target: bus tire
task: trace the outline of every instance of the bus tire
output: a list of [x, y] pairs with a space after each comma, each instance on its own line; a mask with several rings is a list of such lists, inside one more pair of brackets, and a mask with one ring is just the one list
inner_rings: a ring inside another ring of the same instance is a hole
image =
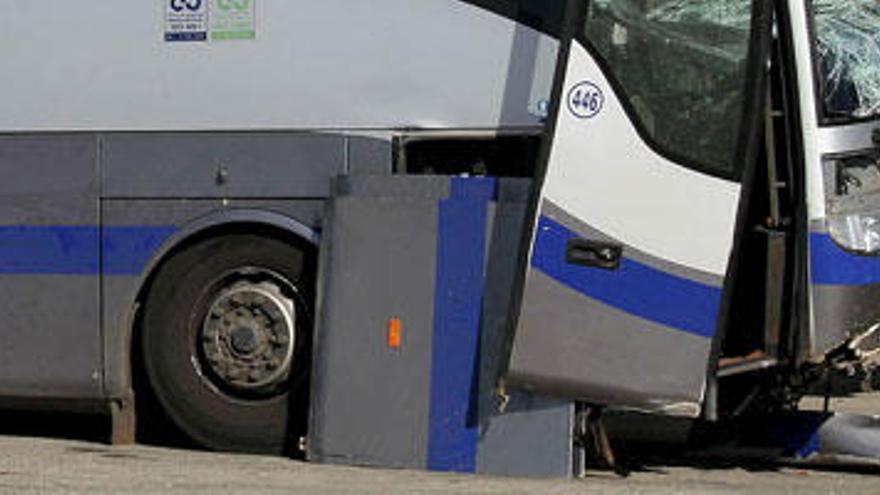
[[274, 238], [248, 234], [232, 234], [201, 242], [172, 256], [159, 269], [145, 299], [141, 335], [142, 358], [150, 388], [169, 418], [186, 434], [201, 445], [214, 450], [256, 453], [284, 453], [290, 451], [304, 430], [308, 398], [311, 310], [314, 263], [307, 250]]

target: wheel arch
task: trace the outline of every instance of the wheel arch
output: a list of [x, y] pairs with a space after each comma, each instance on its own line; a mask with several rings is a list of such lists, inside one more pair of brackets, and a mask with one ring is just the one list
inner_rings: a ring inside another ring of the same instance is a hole
[[[255, 233], [275, 238], [310, 249], [316, 254], [320, 237], [317, 230], [291, 217], [276, 212], [254, 209], [239, 209], [214, 212], [187, 223], [168, 238], [154, 254], [138, 278], [133, 293], [124, 304], [124, 315], [116, 336], [121, 345], [107, 347], [107, 352], [115, 352], [117, 356], [107, 356], [106, 363], [114, 360], [121, 365], [120, 387], [116, 387], [117, 392], [128, 394], [133, 390], [135, 385], [136, 355], [135, 351], [142, 307], [152, 283], [163, 264], [176, 254], [202, 241], [220, 236], [241, 233]], [[111, 396], [116, 394], [110, 391]]]

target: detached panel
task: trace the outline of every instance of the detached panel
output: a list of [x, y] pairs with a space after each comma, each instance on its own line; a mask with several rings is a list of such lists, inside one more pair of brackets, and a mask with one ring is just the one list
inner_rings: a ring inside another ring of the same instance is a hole
[[[365, 178], [361, 181], [341, 179], [336, 186], [341, 195], [333, 200], [322, 245], [320, 314], [315, 345], [309, 458], [324, 462], [422, 469], [427, 465], [428, 431], [431, 384], [431, 360], [437, 232], [438, 200], [448, 194], [448, 180], [423, 181], [415, 188], [393, 177], [379, 183]], [[392, 319], [399, 321], [399, 345], [393, 346], [390, 324]]]
[[513, 260], [525, 215], [525, 187], [519, 183], [516, 207], [505, 207], [504, 181], [482, 178], [360, 176], [339, 179], [322, 241], [319, 314], [315, 340], [308, 458], [316, 461], [377, 466], [539, 477], [571, 475], [573, 403], [512, 391], [507, 410], [499, 411], [496, 390], [505, 317], [509, 312], [513, 261], [488, 262], [497, 255]]

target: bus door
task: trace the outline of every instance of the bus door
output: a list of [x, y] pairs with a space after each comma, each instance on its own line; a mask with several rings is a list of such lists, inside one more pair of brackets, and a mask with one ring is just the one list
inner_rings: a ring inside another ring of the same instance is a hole
[[755, 75], [763, 72], [762, 64], [749, 63], [755, 17], [763, 14], [764, 2], [748, 0], [584, 0], [571, 10], [570, 40], [563, 40], [548, 150], [527, 268], [505, 381], [506, 385], [597, 403], [691, 417], [700, 413], [733, 250], [746, 160], [743, 148], [751, 131], [748, 115]]

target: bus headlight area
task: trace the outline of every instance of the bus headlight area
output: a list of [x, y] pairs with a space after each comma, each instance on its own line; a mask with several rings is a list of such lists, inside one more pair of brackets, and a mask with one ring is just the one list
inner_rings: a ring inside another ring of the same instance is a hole
[[880, 251], [880, 161], [876, 153], [872, 152], [838, 158], [827, 159], [824, 164], [827, 217], [829, 232], [834, 240], [848, 250], [871, 255]]
[[841, 244], [848, 249], [864, 253], [876, 253], [880, 248], [880, 210], [869, 213], [856, 213], [837, 215], [828, 218], [830, 232], [835, 241]]

